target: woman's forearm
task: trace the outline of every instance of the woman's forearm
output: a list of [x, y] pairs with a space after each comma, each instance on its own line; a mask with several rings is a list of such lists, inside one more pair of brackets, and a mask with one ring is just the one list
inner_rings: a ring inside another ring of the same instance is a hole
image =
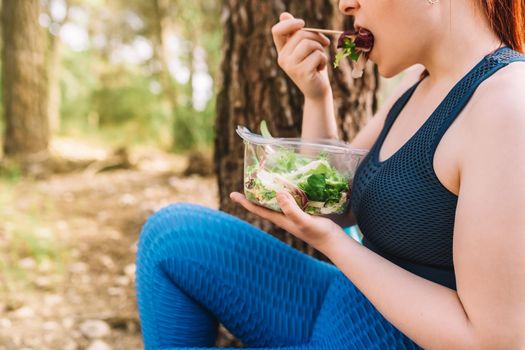
[[470, 349], [479, 348], [471, 324], [455, 291], [422, 278], [401, 268], [359, 244], [343, 233], [339, 233], [330, 243], [318, 248], [325, 255], [354, 283], [389, 322], [425, 349]]
[[323, 216], [329, 219], [330, 219], [343, 228], [349, 227], [355, 225], [356, 223], [355, 219], [349, 205], [348, 206], [344, 213], [342, 214], [331, 214], [325, 215]]
[[306, 138], [325, 138], [338, 139], [338, 132], [334, 112], [333, 95], [331, 91], [325, 96], [326, 97], [316, 100], [305, 98], [304, 110], [302, 124], [302, 130], [301, 137]]

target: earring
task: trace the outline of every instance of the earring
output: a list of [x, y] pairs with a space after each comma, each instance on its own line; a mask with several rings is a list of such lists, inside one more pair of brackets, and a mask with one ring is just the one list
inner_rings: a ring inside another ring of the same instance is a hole
[[439, 3], [440, 0], [427, 0], [429, 4], [433, 4], [431, 5], [438, 3]]

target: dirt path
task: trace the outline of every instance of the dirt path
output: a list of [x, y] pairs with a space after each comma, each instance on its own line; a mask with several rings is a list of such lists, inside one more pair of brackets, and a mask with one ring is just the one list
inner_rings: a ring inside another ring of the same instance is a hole
[[14, 185], [3, 184], [0, 190], [3, 194], [0, 200], [0, 274], [0, 350], [23, 349], [56, 349], [73, 350], [138, 349], [142, 348], [134, 295], [134, 257], [139, 231], [146, 218], [155, 210], [169, 203], [188, 201], [215, 208], [218, 204], [215, 178], [193, 177], [184, 178], [178, 175], [185, 166], [185, 159], [157, 152], [141, 155], [140, 166], [135, 170], [121, 170], [90, 175], [80, 173], [58, 176], [42, 181], [21, 180]]

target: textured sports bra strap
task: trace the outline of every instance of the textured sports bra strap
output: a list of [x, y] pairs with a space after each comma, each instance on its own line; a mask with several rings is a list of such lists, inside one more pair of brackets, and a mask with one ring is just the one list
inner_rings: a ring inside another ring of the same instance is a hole
[[431, 147], [434, 151], [439, 143], [443, 135], [461, 112], [467, 104], [480, 84], [491, 76], [500, 69], [513, 62], [520, 61], [525, 61], [525, 56], [507, 47], [504, 47], [485, 57], [486, 58], [466, 76], [462, 80], [454, 89], [449, 96], [445, 98], [451, 99], [450, 103], [443, 103], [444, 110], [436, 111], [439, 114], [443, 113], [443, 118], [433, 137]]

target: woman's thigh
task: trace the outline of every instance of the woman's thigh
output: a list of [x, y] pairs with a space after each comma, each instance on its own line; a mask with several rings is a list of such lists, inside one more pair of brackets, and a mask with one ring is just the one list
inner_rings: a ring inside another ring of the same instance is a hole
[[[338, 273], [337, 268], [298, 251], [270, 235], [239, 219], [226, 213], [192, 204], [177, 204], [166, 207], [155, 214], [146, 222], [141, 235], [137, 257], [137, 282], [139, 310], [160, 310], [166, 302], [155, 288], [155, 282], [150, 278], [160, 273], [189, 297], [221, 322], [247, 346], [256, 347], [288, 346], [307, 343], [311, 337], [315, 323], [329, 286]], [[158, 322], [164, 322], [156, 317]]]
[[384, 318], [368, 299], [362, 293], [343, 273], [339, 272], [337, 277], [332, 281], [316, 321], [311, 339], [311, 343], [316, 345], [318, 349], [329, 350], [345, 349], [346, 350], [375, 349], [416, 350], [421, 348]]

